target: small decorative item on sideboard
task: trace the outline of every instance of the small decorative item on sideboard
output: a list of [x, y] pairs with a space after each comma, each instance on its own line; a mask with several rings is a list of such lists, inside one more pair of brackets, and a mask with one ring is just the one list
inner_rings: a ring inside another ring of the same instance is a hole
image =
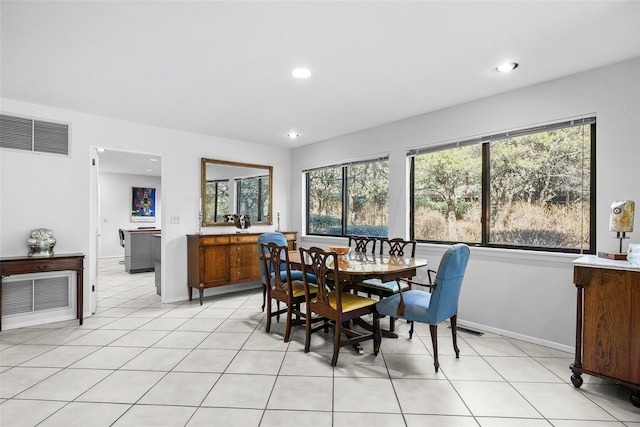
[[599, 257], [617, 260], [623, 260], [627, 259], [627, 253], [622, 252], [622, 244], [624, 239], [629, 239], [626, 235], [627, 232], [633, 232], [635, 202], [632, 200], [623, 200], [621, 201], [614, 201], [611, 206], [611, 212], [610, 216], [609, 231], [616, 231], [616, 238], [619, 239], [619, 252], [615, 253], [603, 252], [598, 252]]
[[53, 236], [52, 230], [44, 228], [38, 228], [31, 231], [30, 238], [27, 239], [27, 244], [29, 248], [28, 257], [44, 256], [53, 256], [53, 249], [56, 243], [56, 239]]
[[640, 244], [630, 244], [628, 248], [627, 255], [627, 259], [631, 266], [635, 266], [636, 267], [640, 266]]

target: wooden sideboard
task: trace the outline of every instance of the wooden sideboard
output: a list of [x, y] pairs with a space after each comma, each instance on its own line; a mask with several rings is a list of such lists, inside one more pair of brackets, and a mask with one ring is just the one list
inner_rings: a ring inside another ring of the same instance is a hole
[[581, 374], [585, 373], [590, 375], [612, 379], [633, 389], [630, 398], [634, 406], [640, 407], [640, 267], [630, 267], [628, 261], [616, 261], [590, 256], [586, 256], [574, 261], [574, 283], [577, 289], [577, 315], [575, 360], [571, 367], [572, 372], [571, 381], [575, 387], [580, 387], [583, 382]]
[[[260, 265], [257, 242], [259, 237], [262, 233], [237, 233], [235, 234], [195, 234], [187, 235], [188, 266], [188, 285], [189, 297], [191, 301], [193, 289], [198, 289], [200, 302], [202, 306], [204, 290], [207, 288], [232, 285], [261, 280]], [[283, 232], [291, 250], [296, 250], [297, 232]]]
[[83, 270], [84, 254], [65, 254], [63, 255], [57, 255], [38, 257], [21, 256], [0, 258], [0, 331], [1, 329], [2, 303], [2, 278], [9, 276], [22, 274], [41, 273], [63, 271], [76, 271], [76, 314], [81, 326], [83, 323]]

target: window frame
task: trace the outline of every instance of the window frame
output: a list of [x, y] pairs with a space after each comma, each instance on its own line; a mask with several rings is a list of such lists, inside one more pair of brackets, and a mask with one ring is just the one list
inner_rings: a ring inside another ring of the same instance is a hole
[[[303, 170], [305, 185], [305, 230], [306, 234], [311, 236], [334, 237], [347, 237], [353, 234], [345, 233], [348, 226], [348, 186], [349, 188], [348, 178], [349, 174], [348, 169], [349, 167], [363, 164], [387, 161], [387, 167], [389, 167], [389, 156], [385, 155], [377, 158], [330, 165]], [[341, 234], [322, 234], [310, 232], [310, 199], [311, 187], [310, 172], [332, 169], [340, 168], [341, 178], [341, 204], [342, 208], [341, 215]], [[386, 224], [388, 234], [389, 224]]]
[[[526, 128], [517, 131], [500, 133], [438, 146], [409, 151], [406, 156], [410, 158], [409, 167], [409, 225], [410, 238], [422, 243], [451, 244], [458, 242], [423, 239], [415, 239], [415, 159], [417, 155], [446, 150], [469, 145], [481, 144], [482, 149], [481, 170], [481, 242], [464, 242], [472, 246], [480, 247], [552, 252], [587, 254], [595, 254], [596, 248], [596, 156], [596, 116], [554, 123], [548, 125]], [[590, 164], [589, 189], [590, 196], [589, 201], [590, 216], [589, 221], [589, 245], [588, 249], [515, 245], [490, 242], [490, 202], [491, 198], [490, 177], [490, 143], [497, 140], [567, 128], [576, 126], [590, 126], [589, 142]]]

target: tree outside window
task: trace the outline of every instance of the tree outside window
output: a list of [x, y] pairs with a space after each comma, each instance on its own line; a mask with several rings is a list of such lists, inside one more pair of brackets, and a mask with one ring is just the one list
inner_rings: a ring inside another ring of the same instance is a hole
[[349, 235], [387, 236], [388, 230], [388, 158], [376, 160], [329, 167], [306, 172], [307, 184], [307, 215], [308, 225], [307, 229], [309, 234], [344, 236]]
[[205, 199], [207, 216], [204, 221], [211, 222], [225, 222], [224, 215], [229, 213], [229, 180], [212, 180], [206, 182], [206, 201]]
[[256, 222], [268, 220], [269, 186], [269, 175], [253, 177], [236, 180], [237, 196], [238, 194], [236, 212], [240, 212], [248, 214], [251, 220]]
[[588, 123], [550, 126], [549, 130], [522, 132], [518, 135], [487, 138], [475, 144], [422, 153], [415, 156], [412, 163], [413, 189], [412, 217], [414, 238], [421, 241], [463, 242], [490, 246], [556, 250], [571, 252], [593, 252], [595, 245], [593, 241], [592, 194], [591, 188], [592, 176], [591, 153], [595, 143], [595, 120]]

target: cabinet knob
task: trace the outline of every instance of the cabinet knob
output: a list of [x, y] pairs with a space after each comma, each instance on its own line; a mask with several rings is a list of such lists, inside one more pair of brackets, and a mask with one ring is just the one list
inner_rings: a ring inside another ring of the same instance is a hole
[[239, 259], [236, 259], [236, 263], [239, 264], [241, 263], [241, 259], [237, 258]]
[[219, 240], [216, 236], [216, 238], [214, 238], [214, 242], [217, 243], [219, 242]]
[[237, 272], [236, 275], [238, 277], [240, 277], [241, 273], [239, 272]]
[[237, 248], [236, 246], [236, 251], [239, 252], [241, 251], [241, 247], [239, 245]]
[[236, 237], [236, 241], [239, 242], [241, 241], [241, 238], [240, 237]]

